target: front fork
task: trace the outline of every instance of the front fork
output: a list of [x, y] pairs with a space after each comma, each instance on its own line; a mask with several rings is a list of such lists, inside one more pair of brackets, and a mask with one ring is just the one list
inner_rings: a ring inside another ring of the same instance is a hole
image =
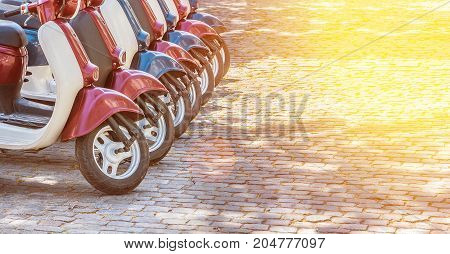
[[[177, 109], [177, 105], [175, 102], [182, 96], [179, 94], [185, 95], [188, 91], [186, 86], [176, 78], [169, 74], [165, 74], [160, 78], [162, 82], [165, 86], [167, 90], [168, 90], [171, 97], [174, 102], [174, 106], [176, 110]], [[176, 87], [174, 89], [173, 85], [174, 86]]]
[[[143, 111], [146, 118], [149, 123], [153, 126], [157, 126], [158, 121], [162, 115], [162, 109], [159, 108], [159, 106], [151, 96], [146, 93], [144, 93], [136, 99], [137, 104], [138, 104]], [[147, 106], [147, 103], [150, 103], [155, 109], [157, 113], [154, 115]]]
[[209, 52], [207, 57], [208, 57], [209, 62], [213, 61], [212, 60], [220, 50], [221, 48], [220, 44], [221, 44], [220, 38], [218, 42], [219, 44], [218, 46], [215, 42], [215, 40], [211, 41], [210, 41], [206, 39], [201, 40], [205, 43], [210, 50], [212, 52]]
[[[116, 113], [111, 117], [107, 119], [107, 121], [109, 125], [114, 132], [114, 136], [123, 143], [125, 147], [123, 148], [125, 152], [131, 151], [130, 150], [131, 145], [135, 142], [139, 134], [139, 129], [129, 121], [120, 113]], [[129, 134], [130, 134], [131, 138], [128, 138], [123, 132], [119, 125], [119, 123], [126, 128]]]

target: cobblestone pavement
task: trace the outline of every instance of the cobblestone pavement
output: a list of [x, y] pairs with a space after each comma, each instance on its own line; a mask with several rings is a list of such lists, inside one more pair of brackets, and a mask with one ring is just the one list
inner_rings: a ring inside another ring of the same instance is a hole
[[167, 158], [159, 165], [153, 168], [141, 186], [133, 193], [123, 196], [105, 196], [90, 187], [76, 168], [73, 143], [57, 145], [37, 153], [6, 152], [0, 155], [0, 233], [54, 232], [75, 233], [101, 232], [190, 233], [255, 233], [259, 232], [318, 233], [448, 233], [450, 222], [450, 150], [449, 107], [450, 61], [450, 3], [430, 12], [447, 1], [338, 0], [334, 1], [260, 0], [203, 0], [202, 4], [210, 12], [222, 18], [232, 30], [226, 35], [233, 57], [232, 68], [210, 104], [206, 106], [188, 133], [178, 140]]

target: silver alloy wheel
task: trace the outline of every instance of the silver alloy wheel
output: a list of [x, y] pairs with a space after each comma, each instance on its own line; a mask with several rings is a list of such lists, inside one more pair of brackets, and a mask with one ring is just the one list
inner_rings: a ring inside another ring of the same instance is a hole
[[[131, 146], [129, 151], [127, 152], [123, 150], [124, 144], [120, 142], [113, 141], [110, 133], [113, 132], [110, 126], [106, 125], [98, 132], [94, 139], [92, 150], [95, 162], [102, 173], [111, 178], [119, 180], [128, 178], [136, 172], [139, 166], [141, 157], [138, 141], [135, 141]], [[121, 126], [122, 132], [129, 138], [131, 138], [127, 130]], [[125, 168], [118, 168], [121, 166], [125, 166]]]
[[225, 64], [226, 58], [225, 51], [223, 47], [221, 47], [220, 52], [221, 55], [224, 62]]
[[219, 61], [217, 57], [217, 56], [216, 54], [212, 60], [211, 59], [211, 64], [213, 71], [215, 77], [217, 77], [217, 76], [219, 72]]
[[[157, 122], [157, 126], [151, 126], [147, 119], [145, 118], [135, 123], [143, 132], [145, 137], [150, 145], [149, 146], [149, 152], [153, 152], [159, 149], [164, 143], [165, 137], [167, 133], [167, 127], [165, 121], [165, 119], [163, 115], [161, 115]], [[155, 109], [151, 104], [147, 103], [146, 104], [147, 106], [152, 113], [152, 114], [157, 115], [157, 113]]]
[[176, 127], [182, 123], [185, 115], [185, 105], [182, 97], [181, 96], [178, 98], [177, 105], [178, 109], [175, 113], [175, 108], [170, 95], [169, 93], [163, 96], [160, 96], [160, 98], [168, 107], [174, 123], [174, 127]]
[[191, 108], [194, 108], [197, 97], [196, 91], [193, 84], [190, 86], [189, 93], [189, 97], [191, 104]]
[[208, 90], [209, 83], [209, 79], [208, 74], [206, 69], [204, 69], [199, 78], [201, 90], [202, 95], [204, 95]]

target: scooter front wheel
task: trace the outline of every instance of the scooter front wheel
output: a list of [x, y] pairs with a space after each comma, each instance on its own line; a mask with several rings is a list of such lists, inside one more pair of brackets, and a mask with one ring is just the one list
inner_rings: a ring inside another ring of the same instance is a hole
[[228, 72], [230, 68], [231, 64], [231, 57], [228, 46], [227, 45], [225, 41], [221, 41], [223, 42], [219, 42], [220, 48], [220, 53], [222, 57], [224, 64], [224, 69], [223, 76], [225, 76]]
[[202, 66], [202, 70], [197, 70], [197, 72], [200, 78], [200, 85], [202, 97], [202, 106], [206, 104], [211, 98], [215, 89], [216, 84], [215, 83], [215, 77], [214, 72], [212, 68], [212, 66], [208, 61], [206, 57], [205, 57], [199, 52], [195, 50], [191, 50], [193, 51], [191, 52], [196, 59], [200, 62]]
[[227, 56], [226, 55], [225, 49], [223, 47], [222, 43], [221, 43], [216, 40], [204, 40], [205, 43], [214, 54], [214, 55], [209, 57], [209, 60], [211, 64], [215, 78], [215, 85], [218, 86], [222, 79], [225, 74], [226, 69], [225, 68], [226, 60], [223, 58]]
[[170, 150], [175, 138], [175, 131], [172, 116], [166, 104], [161, 99], [154, 95], [147, 93], [140, 96], [138, 100], [138, 104], [144, 111], [146, 117], [140, 120], [136, 123], [143, 132], [149, 145], [150, 165], [156, 164], [164, 158]]
[[182, 80], [185, 85], [185, 86], [189, 88], [188, 90], [189, 98], [191, 103], [192, 111], [192, 116], [191, 120], [193, 120], [199, 113], [201, 109], [202, 103], [201, 81], [199, 75], [196, 73], [189, 70], [189, 77], [185, 76], [186, 77], [182, 77]]
[[89, 134], [81, 137], [76, 140], [76, 156], [80, 165], [80, 170], [82, 174], [90, 184], [98, 190], [108, 194], [118, 195], [127, 193], [135, 189], [143, 180], [147, 173], [150, 161], [149, 154], [149, 148], [145, 136], [132, 120], [119, 112], [111, 117]]
[[[173, 120], [175, 131], [175, 137], [178, 138], [185, 133], [188, 128], [192, 118], [192, 108], [190, 100], [188, 91], [185, 90], [184, 83], [169, 74], [166, 74], [160, 78], [160, 80], [170, 92], [165, 95], [160, 97], [163, 102], [167, 105], [171, 114]], [[183, 89], [180, 89], [182, 85]]]

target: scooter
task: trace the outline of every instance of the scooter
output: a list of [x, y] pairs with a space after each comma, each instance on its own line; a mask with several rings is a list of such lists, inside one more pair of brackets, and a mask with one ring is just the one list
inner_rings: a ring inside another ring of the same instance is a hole
[[[80, 11], [70, 22], [73, 29], [82, 43], [89, 58], [96, 65], [100, 67], [99, 78], [94, 84], [96, 86], [109, 88], [122, 93], [136, 102], [143, 111], [146, 117], [137, 123], [146, 137], [149, 144], [149, 155], [151, 159], [151, 165], [159, 162], [169, 151], [173, 144], [175, 131], [173, 125], [172, 117], [166, 105], [157, 97], [164, 95], [168, 92], [160, 82], [152, 76], [144, 72], [125, 69], [121, 67], [126, 59], [126, 53], [115, 45], [114, 41], [106, 28], [102, 26], [102, 19], [97, 19], [95, 24], [90, 17], [97, 15], [89, 10], [93, 9], [87, 7], [84, 0], [82, 0], [79, 7]], [[55, 101], [56, 94], [46, 91], [43, 82], [54, 82], [51, 70], [48, 69], [46, 76], [41, 72], [31, 73], [30, 78], [33, 78], [34, 74], [38, 77], [43, 77], [42, 82], [26, 82], [22, 92], [32, 95], [29, 97], [38, 96], [40, 89], [47, 93], [50, 100]], [[39, 58], [46, 58], [40, 54]], [[49, 67], [48, 65], [40, 68]]]
[[[105, 19], [108, 26], [121, 47], [129, 49], [127, 51], [135, 52], [133, 48], [129, 46], [129, 39], [133, 32], [138, 39], [143, 37], [142, 34], [150, 34], [143, 30], [139, 21], [132, 10], [130, 3], [135, 3], [138, 1], [134, 0], [131, 2], [123, 0], [106, 0], [104, 4], [100, 6], [101, 13]], [[209, 51], [206, 45], [194, 35], [182, 32], [180, 32], [172, 35], [177, 38], [171, 42], [180, 46], [190, 53], [197, 53], [200, 58], [204, 60], [204, 56], [208, 55]], [[203, 77], [203, 87], [206, 83], [208, 87], [208, 93], [202, 94], [202, 104], [206, 103], [208, 99], [212, 96], [212, 91], [214, 88], [214, 78], [212, 78], [210, 64], [206, 61], [202, 61], [202, 66], [206, 71]], [[118, 18], [124, 21], [123, 22], [117, 22]], [[128, 24], [124, 20], [128, 19]]]
[[133, 121], [143, 118], [142, 112], [133, 101], [121, 93], [109, 89], [92, 86], [99, 77], [99, 68], [90, 62], [81, 44], [67, 20], [72, 18], [77, 14], [80, 0], [40, 0], [34, 3], [25, 3], [17, 9], [4, 13], [5, 16], [24, 14], [39, 15], [43, 24], [38, 33], [38, 38], [55, 79], [57, 97], [53, 106], [28, 100], [19, 95], [27, 69], [28, 54], [26, 48], [27, 40], [23, 29], [18, 25], [9, 21], [0, 21], [0, 148], [10, 150], [40, 150], [60, 141], [64, 142], [76, 139], [75, 149], [80, 171], [90, 184], [100, 191], [110, 194], [121, 194], [129, 192], [137, 187], [145, 177], [150, 160], [148, 152], [149, 148], [144, 135]]
[[169, 27], [172, 27], [177, 30], [185, 31], [193, 34], [200, 38], [209, 48], [213, 54], [209, 59], [213, 67], [216, 79], [216, 85], [218, 85], [222, 79], [225, 73], [225, 65], [229, 65], [230, 60], [230, 56], [225, 42], [219, 34], [212, 28], [208, 25], [200, 21], [194, 20], [187, 20], [186, 18], [188, 14], [186, 6], [182, 5], [177, 1], [179, 9], [173, 0], [147, 0], [150, 2], [157, 2], [164, 13], [166, 21]]
[[[185, 16], [183, 12], [187, 13], [187, 19], [200, 21], [207, 24], [211, 27], [219, 34], [227, 32], [228, 30], [222, 21], [221, 21], [216, 17], [210, 14], [202, 12], [198, 12], [199, 4], [199, 0], [173, 0], [176, 6], [179, 11], [179, 16]], [[227, 74], [229, 70], [231, 62], [230, 61], [230, 53], [228, 47], [226, 43], [224, 43], [220, 50], [222, 57], [224, 61], [224, 74]]]
[[[163, 41], [162, 38], [165, 32], [163, 23], [158, 22], [156, 17], [146, 0], [135, 0], [131, 1], [125, 0], [118, 0], [119, 3], [127, 17], [135, 32], [136, 36], [143, 33], [148, 33], [151, 38], [151, 44], [147, 49], [164, 53], [165, 53], [177, 60], [184, 68], [191, 80], [197, 80], [200, 76], [200, 89], [202, 98], [202, 106], [211, 98], [215, 85], [212, 66], [206, 61], [204, 65], [202, 64], [188, 52], [178, 45], [167, 41]], [[188, 45], [190, 52], [198, 50], [198, 46], [193, 43]], [[113, 7], [103, 11], [105, 16], [112, 16], [113, 14], [108, 15], [104, 12], [113, 10]], [[202, 49], [207, 51], [206, 44]], [[120, 10], [114, 10], [115, 14]], [[179, 40], [183, 42], [187, 40]], [[201, 43], [200, 39], [197, 40]]]

